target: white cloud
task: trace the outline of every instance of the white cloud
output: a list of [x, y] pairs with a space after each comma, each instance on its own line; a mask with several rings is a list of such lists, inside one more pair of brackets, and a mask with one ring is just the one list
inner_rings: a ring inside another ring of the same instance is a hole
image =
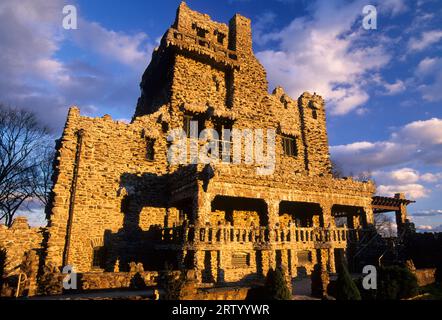
[[442, 39], [442, 30], [429, 30], [431, 31], [427, 31], [423, 32], [419, 38], [415, 37], [410, 38], [409, 42], [408, 43], [408, 49], [412, 51], [421, 51], [434, 44], [438, 42]]
[[435, 183], [441, 180], [442, 180], [442, 173], [432, 174], [434, 173], [427, 173], [425, 174], [424, 174], [420, 177], [422, 181], [430, 183]]
[[[383, 67], [390, 61], [390, 57], [382, 43], [375, 44], [361, 43], [367, 39], [367, 33], [362, 36], [361, 28], [353, 28], [355, 23], [361, 16], [362, 9], [367, 3], [363, 1], [356, 1], [352, 3], [339, 3], [328, 1], [317, 1], [310, 8], [312, 12], [311, 18], [305, 17], [297, 18], [281, 31], [259, 36], [261, 41], [275, 41], [279, 43], [280, 50], [265, 50], [256, 54], [267, 70], [270, 82], [273, 86], [282, 85], [295, 98], [305, 91], [317, 92], [326, 98], [332, 114], [343, 115], [362, 107], [369, 100], [369, 95], [364, 86], [370, 74]], [[399, 10], [398, 0], [397, 4], [392, 3], [388, 10]]]
[[419, 172], [416, 170], [409, 168], [401, 168], [403, 169], [399, 169], [387, 172], [385, 171], [376, 171], [372, 173], [373, 177], [378, 180], [380, 180], [383, 182], [387, 181], [391, 183], [391, 182], [398, 183], [414, 183], [419, 181], [420, 177]]
[[83, 20], [79, 22], [81, 27], [73, 35], [76, 42], [83, 47], [85, 47], [103, 56], [127, 65], [133, 66], [138, 69], [146, 67], [148, 60], [153, 49], [153, 45], [149, 43], [149, 39], [148, 35], [142, 32], [133, 35], [129, 35], [125, 33], [106, 29], [96, 22], [91, 22]]
[[388, 196], [392, 196], [396, 193], [405, 193], [406, 197], [413, 199], [425, 198], [429, 197], [431, 190], [426, 188], [422, 185], [418, 184], [399, 184], [395, 185], [377, 185], [377, 194]]
[[389, 171], [384, 171], [380, 170], [372, 172], [372, 176], [378, 185], [377, 190], [379, 194], [390, 196], [399, 192], [405, 192], [408, 197], [415, 199], [424, 198], [428, 197], [431, 192], [430, 188], [425, 187], [422, 183], [427, 183], [429, 176], [435, 177], [435, 175], [428, 173], [421, 175], [417, 170], [410, 168], [402, 168], [400, 169], [396, 169]]
[[401, 80], [397, 80], [397, 81], [391, 84], [387, 83], [384, 84], [384, 88], [386, 89], [386, 94], [389, 95], [394, 95], [402, 92], [405, 91], [406, 87], [405, 83]]
[[418, 88], [422, 95], [423, 99], [431, 102], [438, 101], [442, 101], [442, 58], [433, 58], [427, 57], [420, 61], [416, 69], [415, 74], [417, 78], [422, 84]]
[[380, 5], [381, 9], [385, 9], [391, 11], [391, 14], [394, 16], [401, 14], [408, 10], [408, 8], [404, 0], [383, 0]]
[[[79, 30], [65, 30], [61, 28], [62, 17], [62, 9], [67, 0], [1, 0], [0, 5], [0, 84], [0, 103], [33, 109], [43, 122], [55, 129], [60, 130], [65, 120], [67, 108], [74, 103], [80, 107], [99, 104], [111, 108], [132, 105], [137, 101], [138, 85], [143, 69], [147, 66], [152, 46], [147, 35], [143, 33], [130, 34], [109, 30], [94, 22], [79, 19]], [[95, 60], [82, 61], [82, 55], [63, 61], [58, 53], [68, 40], [72, 40], [74, 46], [97, 56]], [[115, 61], [120, 64], [118, 74], [113, 74]]]
[[357, 142], [345, 145], [332, 146], [331, 149], [332, 158], [349, 172], [374, 171], [390, 166], [405, 166], [408, 164], [415, 164], [442, 165], [442, 119], [434, 118], [423, 121], [414, 121], [400, 128], [393, 132], [388, 140], [373, 142]]
[[428, 120], [422, 121], [415, 121], [404, 126], [398, 133], [394, 133], [392, 136], [395, 141], [403, 142], [411, 141], [417, 144], [424, 145], [442, 145], [442, 119], [437, 118], [433, 118]]
[[413, 216], [422, 217], [423, 217], [442, 216], [442, 210], [438, 209], [434, 209], [430, 210], [423, 210], [418, 212], [412, 213]]
[[433, 232], [437, 233], [438, 232], [442, 232], [442, 225], [437, 226], [425, 225], [420, 225], [416, 227], [417, 230], [423, 232]]

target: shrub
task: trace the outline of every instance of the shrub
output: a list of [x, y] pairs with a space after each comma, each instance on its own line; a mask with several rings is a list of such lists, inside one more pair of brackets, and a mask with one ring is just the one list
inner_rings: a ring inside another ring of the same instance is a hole
[[336, 300], [361, 300], [361, 295], [356, 285], [347, 269], [347, 267], [342, 263], [339, 269], [338, 278], [336, 282]]
[[266, 279], [266, 298], [272, 300], [291, 300], [291, 293], [285, 278], [284, 273], [280, 268], [275, 269], [277, 270], [269, 269]]
[[43, 266], [43, 273], [40, 278], [39, 285], [39, 290], [40, 294], [47, 295], [57, 295], [63, 293], [63, 280], [64, 276], [61, 274], [56, 266], [51, 264]]
[[414, 297], [418, 294], [418, 287], [417, 280], [415, 276], [410, 270], [405, 267], [396, 265], [394, 266], [381, 267], [379, 271], [378, 292], [377, 297], [381, 300], [395, 300]]
[[175, 273], [170, 265], [166, 264], [165, 269], [165, 273], [162, 279], [163, 284], [162, 285], [164, 289], [164, 300], [180, 300], [182, 294], [183, 288], [186, 283], [186, 275], [184, 270], [180, 270], [179, 276]]
[[130, 282], [130, 288], [137, 290], [142, 290], [147, 288], [147, 286], [143, 277], [138, 271], [131, 279]]
[[[311, 277], [311, 293], [313, 297], [322, 298], [326, 292], [327, 291], [324, 287], [325, 282], [329, 283], [328, 274], [329, 273], [324, 272], [321, 270], [321, 266], [320, 264], [316, 264], [312, 272]], [[323, 277], [327, 277], [326, 279], [324, 278], [323, 280]]]

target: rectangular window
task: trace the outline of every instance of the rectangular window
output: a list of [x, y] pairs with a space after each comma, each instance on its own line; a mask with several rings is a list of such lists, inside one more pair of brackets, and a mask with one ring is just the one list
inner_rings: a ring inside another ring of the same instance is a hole
[[192, 119], [192, 117], [187, 115], [184, 116], [184, 121], [183, 128], [186, 133], [186, 135], [189, 139], [190, 135], [190, 127]]
[[297, 150], [296, 141], [294, 137], [283, 136], [282, 139], [284, 155], [292, 157], [296, 157], [297, 155]]
[[200, 27], [196, 27], [197, 36], [203, 38], [205, 38], [207, 33], [210, 32]]
[[314, 108], [312, 111], [312, 115], [313, 119], [315, 119], [316, 120], [318, 116], [317, 117], [317, 112]]
[[197, 123], [198, 127], [198, 137], [202, 130], [203, 131], [205, 127], [205, 123], [204, 118], [200, 117], [196, 117], [189, 115], [184, 115], [183, 128], [184, 132], [185, 131], [187, 138], [190, 138], [191, 134], [191, 122], [194, 121], [199, 122]]
[[150, 161], [154, 161], [155, 155], [154, 144], [155, 146], [155, 140], [153, 139], [147, 139], [146, 144], [146, 159]]
[[232, 130], [233, 124], [228, 121], [224, 122], [220, 122], [215, 124], [215, 129], [219, 136], [218, 146], [219, 150], [219, 156], [222, 161], [229, 163], [232, 161], [233, 152], [232, 135]]
[[222, 33], [218, 32], [217, 35], [217, 42], [222, 45], [224, 43], [224, 39], [226, 36]]

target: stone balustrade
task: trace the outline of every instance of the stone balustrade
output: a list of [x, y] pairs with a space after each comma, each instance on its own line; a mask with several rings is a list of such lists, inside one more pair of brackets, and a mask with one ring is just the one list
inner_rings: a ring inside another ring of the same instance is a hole
[[219, 226], [204, 226], [200, 227], [190, 226], [185, 227], [181, 226], [161, 229], [158, 240], [163, 244], [213, 244], [221, 245], [242, 244], [265, 245], [271, 244], [280, 245], [300, 244], [306, 247], [314, 247], [319, 244], [333, 243], [335, 247], [345, 247], [348, 241], [357, 241], [360, 237], [358, 230], [353, 230], [346, 227], [339, 228], [303, 227], [298, 227], [293, 225], [289, 227], [280, 227], [271, 229], [267, 227], [253, 227], [244, 228], [227, 225]]

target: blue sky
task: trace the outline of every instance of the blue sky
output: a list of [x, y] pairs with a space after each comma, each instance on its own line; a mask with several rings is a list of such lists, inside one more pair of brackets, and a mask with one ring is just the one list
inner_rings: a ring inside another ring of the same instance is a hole
[[[442, 4], [436, 0], [407, 1], [403, 0], [365, 1], [230, 0], [222, 1], [190, 0], [186, 3], [193, 9], [209, 14], [216, 21], [227, 22], [237, 12], [252, 19], [255, 53], [267, 70], [271, 90], [281, 84], [295, 99], [304, 91], [315, 91], [327, 99], [328, 128], [332, 157], [350, 173], [368, 172], [378, 184], [378, 193], [388, 195], [400, 190], [418, 202], [409, 207], [413, 220], [421, 230], [442, 230]], [[84, 115], [95, 116], [110, 114], [115, 119], [131, 119], [139, 93], [139, 80], [150, 59], [150, 54], [167, 28], [172, 24], [179, 1], [37, 0], [1, 0], [0, 6], [0, 102], [33, 109], [59, 136], [69, 105], [78, 105]], [[78, 30], [62, 29], [62, 7], [67, 4], [75, 5], [78, 10]], [[376, 5], [378, 15], [376, 31], [362, 29], [362, 8], [368, 4]]]

